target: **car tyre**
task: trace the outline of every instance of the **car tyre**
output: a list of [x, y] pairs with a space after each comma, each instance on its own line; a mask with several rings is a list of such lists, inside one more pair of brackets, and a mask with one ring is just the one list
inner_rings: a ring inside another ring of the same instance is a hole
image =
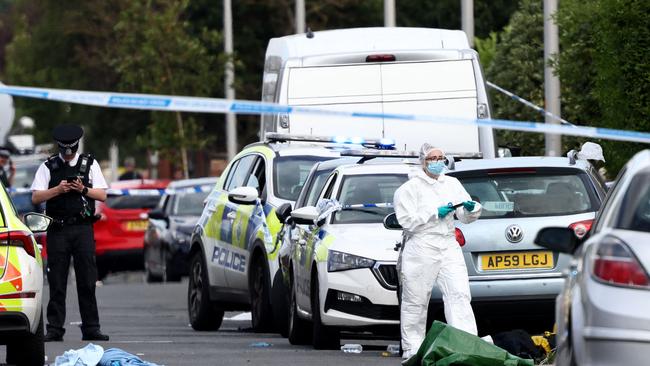
[[312, 330], [308, 321], [301, 319], [298, 314], [295, 292], [293, 273], [290, 273], [290, 302], [287, 330], [287, 337], [291, 345], [305, 345], [310, 343], [311, 341]]
[[163, 256], [162, 254], [164, 268], [163, 269], [163, 278], [164, 282], [178, 282], [181, 280], [181, 276], [176, 272], [172, 263], [172, 259], [170, 254], [167, 249], [163, 249]]
[[288, 337], [289, 311], [289, 290], [285, 283], [281, 269], [276, 272], [271, 291], [271, 300], [274, 323], [275, 329], [279, 332], [282, 337]]
[[312, 342], [314, 349], [321, 350], [335, 350], [340, 348], [340, 331], [336, 328], [322, 324], [320, 313], [320, 307], [319, 284], [318, 276], [316, 272], [312, 273], [311, 301], [313, 328]]
[[145, 281], [148, 283], [157, 283], [161, 282], [163, 278], [160, 276], [153, 273], [152, 272], [149, 263], [145, 261], [144, 263], [145, 273]]
[[203, 331], [218, 330], [223, 321], [224, 311], [209, 299], [209, 283], [207, 275], [207, 269], [201, 252], [197, 250], [192, 257], [190, 267], [190, 272], [188, 288], [188, 312], [191, 326], [194, 330]]
[[270, 288], [266, 263], [262, 256], [257, 255], [250, 267], [249, 280], [249, 287], [251, 303], [251, 310], [252, 326], [255, 331], [259, 332], [263, 332], [271, 330], [273, 325], [272, 312], [270, 301], [269, 288]]
[[8, 364], [22, 365], [31, 366], [35, 365], [42, 366], [44, 363], [45, 352], [44, 351], [44, 336], [43, 315], [41, 314], [35, 335], [30, 333], [23, 337], [18, 337], [15, 341], [7, 343], [6, 354], [6, 360]]

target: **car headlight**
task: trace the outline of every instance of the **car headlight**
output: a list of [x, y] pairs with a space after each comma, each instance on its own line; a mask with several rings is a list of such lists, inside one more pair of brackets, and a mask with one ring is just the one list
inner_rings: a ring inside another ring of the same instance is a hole
[[371, 259], [350, 254], [333, 250], [329, 250], [328, 261], [328, 272], [340, 271], [353, 269], [364, 268], [371, 268], [375, 263], [375, 261]]

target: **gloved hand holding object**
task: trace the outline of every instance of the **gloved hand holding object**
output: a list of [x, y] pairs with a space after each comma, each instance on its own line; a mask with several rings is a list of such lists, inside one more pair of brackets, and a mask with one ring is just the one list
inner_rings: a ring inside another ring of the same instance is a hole
[[444, 206], [438, 207], [438, 217], [442, 219], [450, 213], [454, 211], [454, 209], [452, 206], [448, 205], [446, 206]]
[[466, 201], [462, 203], [462, 205], [467, 211], [472, 212], [474, 209], [476, 205], [476, 202], [472, 201]]

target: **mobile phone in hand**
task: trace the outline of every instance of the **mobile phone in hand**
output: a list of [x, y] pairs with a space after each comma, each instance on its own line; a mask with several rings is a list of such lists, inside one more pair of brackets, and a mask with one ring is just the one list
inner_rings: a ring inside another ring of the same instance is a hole
[[68, 176], [66, 179], [68, 183], [71, 183], [77, 180], [78, 178], [78, 176]]

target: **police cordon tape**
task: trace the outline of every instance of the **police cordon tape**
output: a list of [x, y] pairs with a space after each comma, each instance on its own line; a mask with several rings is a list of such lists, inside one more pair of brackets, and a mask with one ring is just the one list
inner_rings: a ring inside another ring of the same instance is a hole
[[[110, 188], [106, 190], [107, 195], [120, 196], [161, 196], [165, 194], [193, 193], [210, 192], [214, 185], [199, 185], [197, 186], [193, 186], [178, 188], [156, 189], [112, 189]], [[31, 188], [10, 188], [6, 190], [10, 193], [24, 193], [31, 192]]]
[[16, 96], [102, 107], [145, 110], [209, 113], [229, 113], [258, 115], [269, 114], [295, 114], [328, 115], [333, 117], [378, 118], [418, 122], [453, 123], [498, 129], [528, 132], [545, 133], [634, 142], [650, 143], [650, 133], [606, 128], [553, 124], [528, 121], [518, 121], [495, 119], [469, 119], [449, 118], [442, 116], [411, 114], [392, 114], [388, 113], [337, 111], [318, 108], [284, 105], [254, 101], [178, 96], [85, 91], [62, 89], [38, 88], [15, 86], [0, 86], [0, 93]]

